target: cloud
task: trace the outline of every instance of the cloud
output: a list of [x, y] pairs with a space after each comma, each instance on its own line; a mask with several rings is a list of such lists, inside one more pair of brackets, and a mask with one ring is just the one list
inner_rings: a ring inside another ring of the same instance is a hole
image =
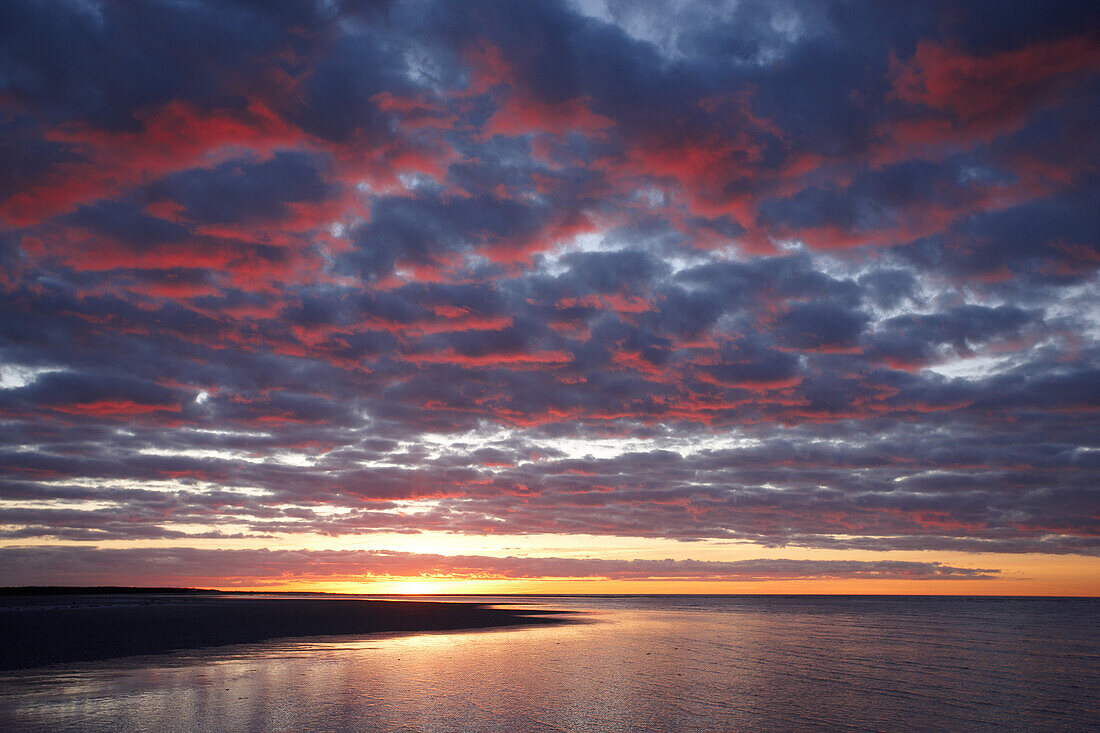
[[813, 548], [1081, 554], [1097, 553], [1098, 188], [1094, 107], [1099, 76], [1091, 10], [1080, 3], [875, 6], [869, 3], [710, 3], [661, 12], [653, 3], [484, 2], [457, 9], [446, 3], [102, 5], [7, 2], [0, 15], [0, 209], [0, 533], [8, 544], [36, 537], [84, 543], [108, 539], [345, 536], [374, 532], [576, 533], [683, 540], [718, 538]]
[[116, 585], [249, 587], [280, 584], [292, 580], [369, 582], [394, 577], [423, 577], [471, 580], [558, 578], [631, 580], [744, 581], [827, 579], [886, 579], [925, 580], [988, 579], [997, 576], [998, 570], [946, 566], [936, 562], [878, 561], [746, 560], [729, 562], [682, 560], [621, 560], [524, 557], [455, 556], [370, 550], [205, 550], [181, 547], [134, 550], [61, 547], [37, 548], [17, 547], [0, 548], [5, 570], [0, 581], [6, 585]]

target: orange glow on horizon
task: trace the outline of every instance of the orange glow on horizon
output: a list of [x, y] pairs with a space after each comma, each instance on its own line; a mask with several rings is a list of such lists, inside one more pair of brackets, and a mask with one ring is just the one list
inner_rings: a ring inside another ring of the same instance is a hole
[[348, 578], [249, 585], [213, 586], [220, 590], [263, 592], [306, 592], [399, 595], [602, 595], [672, 594], [791, 595], [975, 595], [1000, 596], [1100, 596], [1100, 589], [1094, 577], [1079, 577], [1076, 582], [1053, 583], [1046, 579], [1035, 578], [971, 580], [845, 579], [794, 579], [747, 581], [654, 580], [620, 580], [593, 578], [488, 579], [467, 579], [440, 577], [395, 578], [366, 581]]
[[[339, 569], [330, 565], [290, 564], [279, 567], [280, 573], [249, 575], [246, 566], [217, 577], [218, 567], [201, 574], [151, 577], [139, 583], [111, 582], [96, 583], [210, 588], [231, 591], [313, 592], [411, 595], [452, 594], [735, 594], [1100, 596], [1100, 556], [911, 551], [893, 552], [785, 547], [764, 549], [754, 544], [704, 541], [687, 544], [664, 539], [582, 535], [487, 536], [429, 532], [412, 535], [378, 535], [348, 536], [334, 542], [331, 537], [279, 537], [261, 542], [218, 539], [194, 541], [205, 549], [242, 549], [310, 552], [327, 550], [405, 552], [415, 557], [387, 576], [351, 561]], [[985, 578], [828, 577], [822, 576], [698, 579], [665, 577], [635, 578], [590, 576], [503, 577], [495, 572], [492, 558], [514, 558], [520, 567], [525, 559], [684, 560], [730, 562], [762, 560], [827, 561], [897, 561], [933, 563], [963, 569], [989, 568], [997, 577]], [[178, 540], [108, 540], [99, 545], [105, 549], [127, 550], [172, 548]], [[443, 573], [436, 571], [449, 556], [485, 560], [482, 571]], [[416, 554], [424, 554], [424, 565], [415, 561]]]

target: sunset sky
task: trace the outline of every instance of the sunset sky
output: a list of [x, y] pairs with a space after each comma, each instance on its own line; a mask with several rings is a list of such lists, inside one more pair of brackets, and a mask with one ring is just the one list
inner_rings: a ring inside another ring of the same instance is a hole
[[559, 2], [344, 2], [5, 0], [0, 14], [0, 584], [142, 585], [392, 592], [694, 592], [1100, 594], [1100, 20], [1094, 3], [563, 0]]

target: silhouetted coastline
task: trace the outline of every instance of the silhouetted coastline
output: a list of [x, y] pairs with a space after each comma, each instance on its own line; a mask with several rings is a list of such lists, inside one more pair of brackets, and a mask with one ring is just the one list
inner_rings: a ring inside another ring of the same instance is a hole
[[245, 597], [237, 594], [184, 589], [41, 589], [36, 594], [24, 589], [2, 589], [0, 605], [0, 669], [8, 670], [214, 646], [260, 642], [276, 638], [473, 629], [562, 622], [553, 611], [499, 609], [475, 603], [359, 599], [342, 597], [288, 598]]
[[114, 595], [195, 595], [199, 594], [214, 595], [233, 595], [234, 591], [226, 591], [181, 587], [148, 587], [114, 586], [14, 586], [12, 587], [0, 587], [0, 598], [7, 597], [73, 595], [78, 596], [109, 594]]

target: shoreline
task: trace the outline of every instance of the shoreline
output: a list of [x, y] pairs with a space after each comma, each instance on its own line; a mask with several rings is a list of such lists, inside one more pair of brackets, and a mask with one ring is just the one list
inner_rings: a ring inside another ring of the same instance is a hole
[[0, 670], [11, 671], [51, 665], [264, 641], [281, 638], [499, 628], [522, 625], [564, 623], [563, 612], [537, 609], [500, 609], [477, 603], [331, 598], [244, 598], [215, 593], [159, 594], [124, 593], [112, 594], [48, 595], [9, 597], [0, 602]]

